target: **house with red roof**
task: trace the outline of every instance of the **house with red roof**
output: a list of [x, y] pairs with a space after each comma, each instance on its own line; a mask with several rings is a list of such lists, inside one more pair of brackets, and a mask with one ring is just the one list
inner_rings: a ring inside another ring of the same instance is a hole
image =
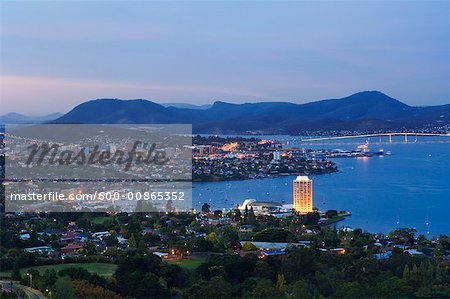
[[80, 245], [71, 243], [66, 246], [60, 249], [64, 255], [71, 255], [78, 254], [78, 253], [83, 247]]

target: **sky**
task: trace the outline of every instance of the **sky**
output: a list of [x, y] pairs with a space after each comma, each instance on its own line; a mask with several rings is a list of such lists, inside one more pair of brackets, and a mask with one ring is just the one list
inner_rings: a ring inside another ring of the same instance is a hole
[[340, 98], [363, 90], [379, 90], [410, 105], [418, 106], [450, 103], [450, 1], [359, 1], [355, 2], [299, 1], [278, 2], [262, 1], [198, 1], [186, 2], [127, 1], [0, 1], [0, 115], [12, 111], [30, 115], [41, 115], [56, 112], [66, 112], [82, 102], [98, 98], [147, 99], [161, 103], [175, 102], [198, 104], [211, 103], [218, 100], [236, 103], [266, 101], [287, 101], [300, 103], [329, 98]]

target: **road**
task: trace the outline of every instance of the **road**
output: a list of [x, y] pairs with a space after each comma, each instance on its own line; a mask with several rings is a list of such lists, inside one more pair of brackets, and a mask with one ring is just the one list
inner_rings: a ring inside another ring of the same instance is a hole
[[16, 281], [14, 281], [0, 280], [0, 284], [3, 290], [7, 292], [16, 291], [14, 290], [20, 289], [24, 291], [28, 298], [35, 299], [47, 299], [47, 298], [43, 293], [36, 289], [33, 289], [29, 287], [21, 285]]

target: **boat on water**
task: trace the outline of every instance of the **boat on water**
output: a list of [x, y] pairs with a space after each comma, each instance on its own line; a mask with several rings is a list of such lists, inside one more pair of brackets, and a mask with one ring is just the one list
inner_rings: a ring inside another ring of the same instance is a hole
[[392, 152], [388, 151], [385, 152], [382, 148], [376, 151], [371, 151], [369, 147], [367, 142], [363, 145], [358, 146], [357, 154], [358, 153], [362, 154], [360, 155], [365, 157], [378, 156], [391, 155], [391, 153]]
[[331, 151], [327, 153], [327, 157], [335, 158], [356, 157], [366, 157], [379, 156], [381, 157], [387, 155], [391, 155], [391, 151], [385, 151], [381, 149], [374, 151], [370, 150], [368, 146], [368, 143], [365, 144], [357, 146], [359, 147], [355, 150], [348, 150], [336, 149]]

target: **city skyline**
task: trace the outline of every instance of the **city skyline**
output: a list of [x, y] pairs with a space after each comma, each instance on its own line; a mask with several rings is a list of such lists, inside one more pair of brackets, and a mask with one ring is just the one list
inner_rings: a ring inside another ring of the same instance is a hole
[[412, 106], [438, 105], [450, 102], [449, 65], [449, 2], [414, 2], [414, 6], [406, 2], [345, 2], [335, 3], [287, 2], [283, 3], [217, 2], [166, 3], [158, 2], [109, 3], [101, 2], [1, 2], [1, 114], [13, 111], [30, 115], [64, 112], [85, 101], [98, 98], [148, 99], [159, 103], [180, 102], [202, 105], [218, 100], [235, 103], [267, 101], [284, 101], [301, 103], [330, 98], [339, 98], [364, 90], [379, 90]]

